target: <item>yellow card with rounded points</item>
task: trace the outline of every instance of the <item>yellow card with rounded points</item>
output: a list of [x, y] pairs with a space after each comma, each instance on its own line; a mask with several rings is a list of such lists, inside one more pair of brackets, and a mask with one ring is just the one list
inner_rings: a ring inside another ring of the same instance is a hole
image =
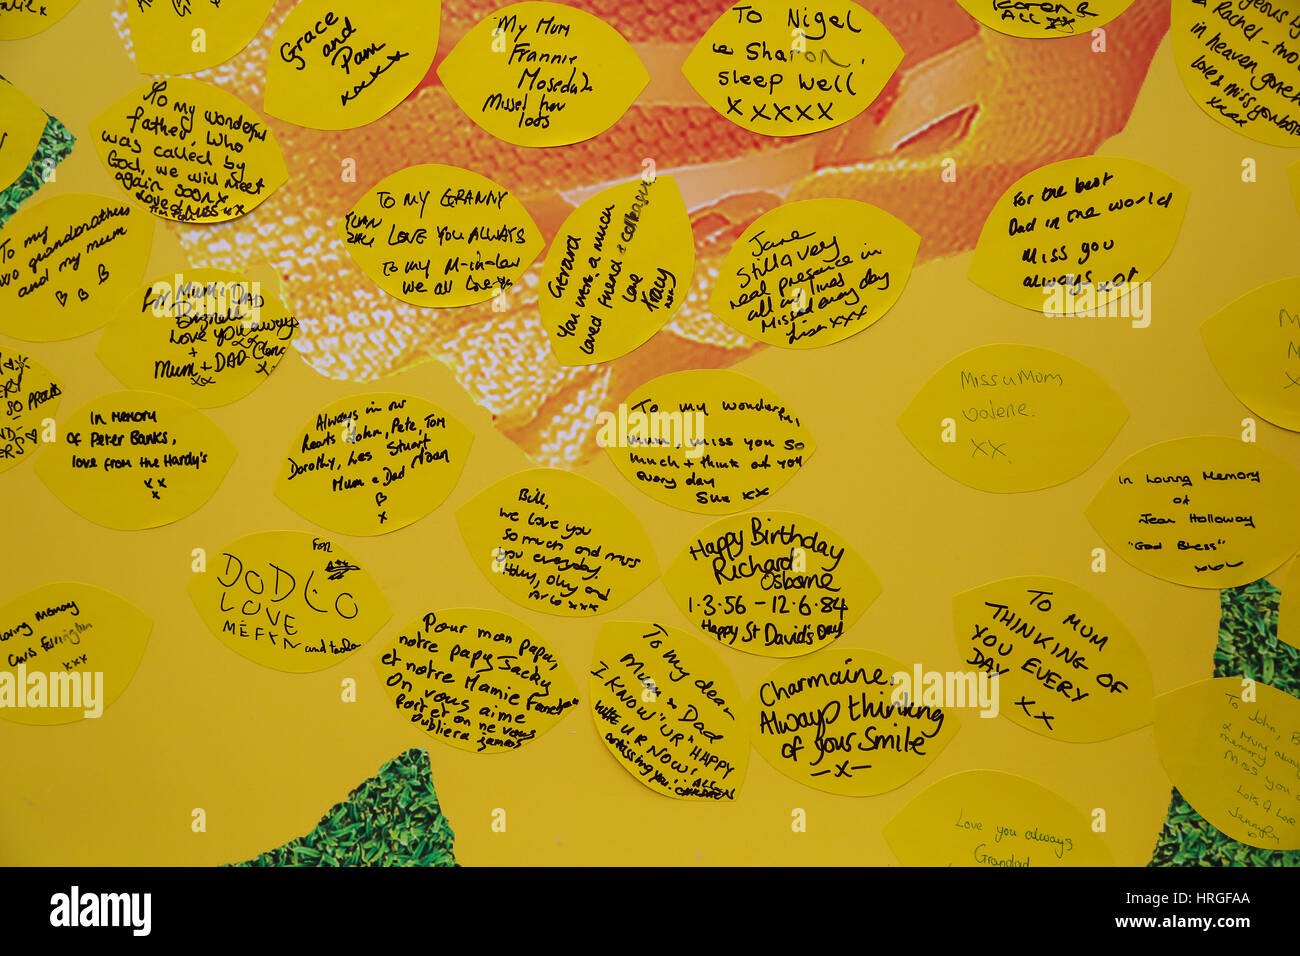
[[354, 262], [385, 292], [413, 305], [431, 307], [463, 306], [487, 301], [517, 282], [544, 247], [544, 240], [526, 208], [504, 187], [470, 170], [436, 163], [403, 168], [375, 185], [337, 225], [337, 230]]
[[1186, 586], [1221, 589], [1253, 582], [1279, 567], [1300, 545], [1300, 517], [1293, 505], [1300, 488], [1300, 476], [1282, 459], [1255, 444], [1217, 435], [1168, 440], [1136, 453], [1118, 467], [1085, 510], [1088, 519], [1114, 551], [1143, 572]]
[[1027, 2], [1009, 3], [1004, 0], [956, 0], [963, 8], [981, 23], [1001, 33], [1020, 38], [1050, 38], [1089, 34], [1092, 30], [1105, 25], [1124, 13], [1135, 0], [1061, 0], [1057, 2]]
[[586, 200], [566, 218], [549, 250], [542, 269], [538, 311], [554, 354], [561, 365], [588, 365], [617, 359], [644, 344], [673, 316], [690, 288], [695, 261], [695, 248], [689, 214], [673, 177], [658, 177], [617, 184]]
[[290, 347], [297, 323], [275, 290], [248, 276], [219, 269], [197, 268], [156, 278], [122, 300], [113, 319], [98, 343], [96, 353], [107, 368], [127, 387], [158, 391], [206, 408], [227, 404], [248, 395], [272, 373]]
[[492, 585], [509, 599], [531, 610], [571, 617], [590, 616], [612, 610], [635, 596], [658, 576], [658, 564], [649, 538], [638, 519], [621, 500], [591, 480], [561, 469], [540, 468], [521, 472], [495, 483], [461, 506], [455, 517], [473, 560]]
[[90, 129], [98, 156], [124, 192], [159, 217], [186, 223], [216, 223], [238, 218], [257, 206], [288, 180], [287, 168], [277, 140], [263, 118], [237, 98], [216, 86], [196, 80], [176, 77], [152, 80], [124, 95], [91, 122]]
[[767, 511], [723, 518], [702, 530], [673, 561], [664, 574], [664, 585], [688, 619], [720, 644], [764, 657], [795, 657], [819, 650], [844, 634], [879, 595], [882, 587], [872, 570], [838, 533], [801, 514]]
[[440, 19], [440, 0], [387, 0], [383, 4], [356, 0], [301, 0], [289, 13], [277, 31], [267, 67], [264, 107], [267, 114], [301, 126], [325, 130], [353, 129], [375, 121], [392, 110], [420, 84], [432, 64], [437, 45]]
[[38, 34], [58, 22], [77, 4], [78, 0], [41, 0], [41, 2], [18, 1], [0, 5], [0, 40], [10, 40], [23, 39]]
[[234, 445], [206, 414], [175, 398], [158, 393], [141, 391], [120, 391], [97, 396], [58, 423], [58, 441], [43, 448], [35, 463], [36, 474], [66, 506], [96, 524], [121, 530], [140, 530], [168, 524], [195, 512], [214, 494], [237, 455]]
[[683, 63], [682, 72], [701, 97], [723, 117], [750, 132], [778, 136], [795, 136], [833, 128], [854, 119], [876, 99], [901, 63], [904, 51], [887, 29], [870, 12], [851, 0], [820, 0], [794, 7], [769, 0], [731, 6], [711, 25]]
[[991, 582], [953, 597], [953, 614], [958, 650], [964, 664], [974, 673], [983, 672], [998, 683], [999, 712], [1024, 728], [1056, 740], [1085, 743], [1105, 740], [1150, 724], [1152, 718], [1153, 684], [1149, 665], [1137, 640], [1113, 611], [1086, 590], [1066, 581], [1039, 574]]
[[364, 645], [391, 618], [390, 606], [372, 575], [347, 551], [334, 542], [305, 532], [281, 530], [247, 534], [209, 557], [207, 570], [193, 575], [187, 590], [206, 626], [224, 645], [257, 664], [292, 673], [315, 672], [334, 665]]
[[1300, 703], [1300, 699], [1264, 683], [1238, 677], [1218, 677], [1197, 682], [1156, 698], [1155, 739], [1161, 762], [1177, 789], [1205, 820], [1231, 838], [1247, 845], [1273, 850], [1300, 850]]
[[0, 651], [8, 668], [0, 671], [0, 717], [24, 724], [51, 725], [101, 717], [104, 709], [121, 695], [138, 669], [154, 622], [137, 607], [109, 591], [83, 583], [65, 582], [43, 585], [8, 601], [0, 609]]
[[0, 333], [31, 341], [49, 341], [79, 336], [106, 324], [120, 301], [141, 280], [152, 246], [153, 222], [145, 212], [127, 202], [91, 194], [60, 194], [19, 210], [0, 230]]
[[519, 146], [562, 146], [590, 140], [618, 122], [650, 79], [648, 72], [625, 37], [599, 17], [571, 6], [539, 0], [528, 0], [498, 9], [467, 32], [438, 67], [438, 75], [450, 96], [475, 124], [500, 139]]
[[856, 334], [880, 319], [901, 297], [920, 247], [920, 237], [902, 222], [881, 209], [859, 201], [833, 198], [804, 200], [782, 205], [760, 216], [744, 231], [724, 260], [709, 303], [714, 314], [743, 333], [768, 344], [792, 349], [807, 349], [832, 344]]
[[577, 686], [555, 650], [531, 627], [508, 615], [487, 609], [461, 608], [427, 612], [408, 625], [374, 657], [375, 670], [398, 714], [435, 739], [472, 753], [501, 753], [517, 750], [546, 732], [579, 703]]
[[982, 346], [958, 356], [933, 375], [900, 416], [899, 425], [905, 436], [926, 459], [952, 478], [974, 488], [995, 493], [1015, 493], [1051, 487], [1077, 477], [1097, 461], [1127, 420], [1129, 411], [1109, 385], [1092, 370], [1059, 352], [1033, 346], [1007, 343]]
[[242, 51], [257, 33], [274, 5], [274, 0], [221, 0], [217, 3], [199, 1], [195, 3], [127, 3], [127, 11], [132, 49], [139, 72], [149, 74], [172, 74], [193, 73], [219, 65]]
[[1129, 158], [1086, 156], [1050, 164], [1028, 173], [1003, 193], [985, 222], [968, 273], [970, 280], [1001, 299], [1052, 317], [1071, 316], [1105, 318], [1130, 315], [1122, 298], [1149, 279], [1167, 259], [1179, 235], [1189, 195], [1188, 188], [1157, 169]]
[[639, 490], [659, 501], [687, 511], [704, 514], [730, 514], [750, 508], [779, 491], [813, 455], [816, 446], [811, 434], [781, 397], [753, 379], [729, 370], [688, 370], [662, 376], [636, 389], [614, 410], [597, 414], [597, 440], [621, 473]]
[[381, 392], [344, 397], [320, 410], [292, 440], [275, 485], [275, 495], [308, 520], [339, 533], [357, 536], [384, 534], [416, 522], [440, 505], [452, 491], [463, 470], [474, 433], [443, 409], [417, 396]]
[[904, 667], [898, 660], [870, 650], [833, 648], [807, 658], [786, 662], [768, 675], [748, 703], [755, 749], [775, 768], [792, 779], [821, 791], [850, 796], [870, 796], [893, 790], [920, 774], [957, 733], [960, 723], [953, 710], [895, 698], [893, 679]]
[[1293, 431], [1300, 431], [1300, 277], [1293, 277], [1265, 285], [1247, 294], [1205, 320], [1200, 330], [1208, 352], [1218, 372], [1234, 395], [1253, 412], [1274, 424]]
[[1090, 816], [1053, 791], [1021, 776], [990, 770], [975, 770], [951, 775], [922, 791], [885, 825], [882, 833], [903, 866], [930, 867], [991, 867], [1014, 868], [1114, 866], [1113, 858], [1100, 835], [1092, 831]]
[[32, 160], [48, 119], [47, 114], [21, 90], [10, 82], [0, 80], [0, 189], [7, 189], [27, 167]]
[[595, 646], [589, 678], [591, 712], [599, 735], [618, 764], [651, 791], [678, 799], [705, 802], [733, 801], [743, 781], [749, 760], [749, 722], [741, 692], [721, 659], [705, 644], [681, 630], [654, 623], [612, 622], [602, 625]]
[[1300, 649], [1300, 560], [1293, 562], [1285, 578], [1281, 591], [1278, 613], [1277, 634], [1278, 640]]
[[39, 447], [45, 420], [56, 414], [63, 392], [62, 385], [49, 369], [29, 356], [0, 344], [0, 390], [3, 394], [3, 409], [0, 413], [0, 474], [16, 466]]

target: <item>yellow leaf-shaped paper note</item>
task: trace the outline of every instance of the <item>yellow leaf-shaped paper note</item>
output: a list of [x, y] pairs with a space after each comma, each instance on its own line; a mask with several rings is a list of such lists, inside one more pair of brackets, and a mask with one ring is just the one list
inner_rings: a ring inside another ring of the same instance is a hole
[[1091, 817], [1056, 793], [1022, 777], [992, 770], [973, 770], [949, 776], [921, 792], [884, 826], [884, 836], [904, 866], [933, 867], [1087, 867], [1115, 865], [1102, 837], [1091, 830]]
[[636, 516], [616, 497], [595, 482], [568, 471], [543, 468], [522, 472], [497, 482], [460, 507], [456, 516], [463, 538], [476, 565], [499, 592], [527, 609], [572, 617], [597, 615], [620, 606], [651, 583], [658, 575], [658, 565], [649, 538]]
[[358, 536], [382, 534], [412, 524], [440, 505], [453, 489], [463, 469], [473, 437], [472, 431], [444, 410], [419, 397], [394, 393], [374, 393], [346, 397], [323, 408], [292, 439], [275, 486], [275, 495], [306, 518], [339, 533]]
[[1051, 38], [1088, 34], [1118, 17], [1132, 4], [1133, 0], [1050, 0], [1046, 2], [1008, 2], [1004, 0], [956, 0], [959, 4], [984, 25], [1007, 35], [1022, 38]]
[[200, 407], [220, 406], [246, 396], [270, 375], [289, 348], [297, 323], [275, 290], [250, 277], [218, 269], [198, 268], [155, 279], [125, 298], [96, 348], [100, 359], [125, 386], [166, 393]]
[[437, 48], [441, 0], [386, 0], [382, 4], [357, 0], [302, 0], [290, 11], [277, 32], [268, 63], [264, 107], [268, 114], [305, 127], [327, 130], [353, 129], [381, 118], [406, 98], [426, 76]]
[[1029, 345], [999, 344], [978, 347], [950, 361], [931, 378], [899, 417], [899, 426], [909, 440], [926, 459], [955, 480], [985, 491], [1005, 493], [1035, 490], [1059, 484], [1078, 476], [1097, 461], [1128, 418], [1127, 408], [1104, 380], [1087, 367], [1060, 353]]
[[1189, 194], [1187, 188], [1157, 169], [1124, 157], [1088, 156], [1056, 162], [1028, 173], [1004, 193], [985, 222], [968, 273], [973, 282], [1006, 301], [1053, 317], [1078, 316], [1112, 322], [1117, 316], [1143, 322], [1144, 316], [1134, 317], [1134, 304], [1120, 301], [1125, 294], [1142, 295], [1140, 287], [1162, 266], [1178, 238]]
[[726, 666], [710, 648], [683, 631], [654, 623], [612, 622], [601, 626], [595, 648], [589, 682], [592, 712], [599, 735], [619, 765], [653, 792], [686, 800], [713, 802], [734, 800], [745, 775], [749, 756], [749, 730], [744, 701]]
[[849, 199], [809, 199], [779, 206], [755, 220], [734, 244], [723, 264], [709, 304], [714, 314], [738, 330], [761, 341], [786, 348], [807, 349], [832, 344], [856, 334], [880, 319], [901, 296], [919, 249], [920, 237], [903, 223], [877, 207]]
[[1300, 850], [1300, 699], [1267, 684], [1234, 676], [1199, 681], [1155, 699], [1155, 737], [1160, 759], [1175, 787], [1205, 820], [1234, 840], [1270, 850]]
[[1206, 347], [1219, 373], [1235, 396], [1253, 412], [1276, 425], [1294, 431], [1300, 431], [1300, 277], [1293, 277], [1268, 284], [1245, 295], [1205, 321], [1201, 328]]
[[182, 222], [219, 222], [235, 219], [257, 206], [288, 179], [287, 169], [278, 143], [265, 121], [250, 107], [216, 86], [188, 78], [153, 79], [122, 97], [91, 122], [90, 131], [101, 161], [128, 195], [160, 217]]
[[[47, 114], [19, 88], [6, 81], [0, 80], [0, 189], [7, 189], [27, 167], [31, 162], [47, 122]], [[0, 25], [4, 21], [0, 14]]]
[[840, 637], [878, 596], [882, 587], [870, 568], [840, 535], [816, 521], [799, 514], [770, 511], [727, 517], [706, 527], [683, 550], [664, 573], [664, 584], [687, 618], [721, 644], [761, 656], [784, 658], [811, 653]]
[[1225, 437], [1207, 436], [1177, 439], [1156, 444], [1130, 457], [1109, 477], [1087, 508], [1087, 517], [1111, 548], [1140, 570], [1172, 582], [1195, 587], [1223, 589], [1255, 581], [1277, 568], [1300, 547], [1300, 514], [1294, 505], [1300, 486], [1300, 477], [1285, 461], [1255, 444]]
[[47, 368], [27, 355], [0, 345], [0, 386], [3, 390], [4, 404], [0, 419], [0, 474], [21, 462], [39, 447], [44, 418], [55, 416], [63, 391], [62, 385]]
[[340, 662], [368, 641], [390, 619], [391, 609], [373, 576], [335, 542], [298, 531], [269, 531], [245, 535], [209, 558], [208, 570], [193, 575], [188, 590], [202, 619], [215, 636], [233, 650], [256, 663], [282, 671], [301, 673], [318, 671]]
[[767, 135], [794, 136], [833, 128], [856, 117], [875, 100], [902, 61], [904, 51], [887, 29], [868, 11], [851, 0], [819, 0], [796, 7], [768, 0], [729, 7], [706, 31], [683, 64], [683, 73], [702, 98], [722, 116], [746, 130]]
[[199, 0], [195, 2], [127, 3], [127, 10], [132, 49], [139, 72], [150, 74], [177, 74], [198, 72], [220, 64], [242, 51], [257, 33], [274, 4], [274, 0]]
[[0, 670], [0, 716], [19, 723], [49, 725], [101, 717], [103, 709], [119, 697], [138, 669], [152, 626], [152, 620], [135, 606], [111, 592], [82, 583], [64, 582], [37, 587], [0, 606], [0, 651], [6, 667]]
[[872, 651], [833, 649], [779, 666], [760, 685], [749, 705], [754, 747], [774, 767], [796, 781], [827, 792], [852, 796], [867, 796], [883, 793], [903, 785], [925, 769], [956, 733], [960, 724], [955, 714], [938, 707], [894, 699], [893, 678], [904, 669], [897, 660]]
[[147, 214], [130, 203], [98, 195], [73, 193], [55, 196], [20, 210], [0, 229], [0, 332], [31, 341], [49, 341], [79, 336], [107, 324], [120, 301], [141, 280], [152, 244], [153, 222]]
[[467, 32], [438, 67], [438, 75], [452, 98], [478, 126], [500, 139], [521, 146], [560, 146], [584, 141], [602, 133], [620, 119], [650, 79], [648, 73], [626, 39], [600, 18], [571, 6], [539, 0], [530, 0], [500, 8]]
[[26, 38], [41, 32], [58, 22], [77, 4], [78, 0], [13, 0], [0, 5], [0, 40], [13, 40]]
[[122, 391], [100, 395], [58, 422], [58, 441], [43, 448], [35, 463], [36, 474], [65, 505], [96, 524], [123, 530], [147, 529], [167, 524], [193, 513], [213, 495], [237, 455], [234, 445], [206, 414], [179, 400], [156, 392]]
[[541, 274], [540, 317], [558, 361], [564, 365], [586, 365], [613, 360], [641, 346], [674, 315], [691, 285], [695, 247], [686, 206], [673, 178], [661, 177], [648, 181], [640, 179], [610, 187], [585, 201], [566, 219], [548, 253]]
[[1000, 713], [1029, 730], [1063, 742], [1091, 742], [1104, 740], [1149, 724], [1152, 719], [1153, 684], [1149, 666], [1138, 642], [1115, 613], [1090, 593], [1067, 581], [1037, 575], [998, 580], [953, 597], [953, 612], [957, 644], [963, 663], [974, 672], [983, 671], [997, 680]]
[[545, 242], [526, 209], [508, 190], [475, 172], [446, 165], [428, 164], [404, 168], [376, 184], [338, 224], [337, 229], [354, 261], [387, 293], [417, 306], [442, 307], [468, 305], [488, 300], [516, 283], [541, 250]]
[[1292, 563], [1282, 585], [1278, 611], [1277, 639], [1300, 649], [1300, 559]]
[[377, 673], [398, 713], [435, 739], [472, 753], [499, 753], [518, 749], [547, 731], [580, 702], [576, 685], [557, 653], [531, 627], [506, 614], [486, 609], [462, 608], [428, 612], [409, 624], [373, 659]]
[[1288, 168], [1288, 176], [1292, 197], [1299, 213], [1300, 211], [1300, 162], [1292, 163]]
[[746, 509], [778, 492], [812, 456], [816, 443], [797, 415], [779, 396], [755, 380], [728, 370], [690, 370], [662, 376], [636, 389], [615, 411], [599, 413], [597, 439], [618, 469], [634, 486], [657, 500], [688, 511], [705, 514], [730, 514]]

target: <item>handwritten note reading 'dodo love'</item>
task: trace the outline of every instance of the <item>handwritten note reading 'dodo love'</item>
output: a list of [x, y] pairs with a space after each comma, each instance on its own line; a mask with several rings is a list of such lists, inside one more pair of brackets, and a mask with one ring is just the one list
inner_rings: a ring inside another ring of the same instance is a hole
[[0, 389], [4, 408], [0, 413], [0, 474], [17, 465], [38, 448], [46, 417], [54, 416], [64, 389], [49, 370], [25, 354], [0, 346]]
[[138, 71], [147, 74], [174, 74], [199, 72], [222, 63], [239, 53], [253, 39], [274, 5], [274, 0], [223, 0], [195, 3], [182, 0], [182, 2], [133, 2], [126, 4], [131, 43]]
[[1033, 39], [1087, 35], [1118, 17], [1132, 4], [1134, 0], [1011, 0], [956, 0], [964, 9], [986, 26], [1013, 37]]

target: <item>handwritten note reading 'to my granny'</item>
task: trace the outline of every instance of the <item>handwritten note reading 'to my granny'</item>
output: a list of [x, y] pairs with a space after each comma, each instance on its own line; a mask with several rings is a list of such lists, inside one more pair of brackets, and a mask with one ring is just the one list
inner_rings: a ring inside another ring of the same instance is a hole
[[44, 419], [56, 413], [63, 392], [62, 387], [49, 370], [28, 356], [8, 348], [0, 347], [0, 401], [4, 402], [0, 414], [0, 473], [9, 470], [38, 448]]

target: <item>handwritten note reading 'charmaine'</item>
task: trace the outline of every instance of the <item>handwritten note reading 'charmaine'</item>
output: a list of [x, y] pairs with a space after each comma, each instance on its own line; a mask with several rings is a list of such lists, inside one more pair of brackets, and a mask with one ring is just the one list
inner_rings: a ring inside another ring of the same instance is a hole
[[1134, 0], [957, 0], [960, 5], [983, 24], [1010, 36], [1025, 38], [1050, 38], [1087, 34], [1113, 20], [1121, 14], [1132, 4]]
[[8, 348], [0, 347], [0, 387], [3, 409], [0, 413], [0, 473], [12, 468], [34, 452], [39, 445], [44, 419], [55, 414], [63, 392], [62, 387], [49, 370], [28, 356]]
[[1293, 277], [1268, 284], [1245, 295], [1205, 321], [1201, 329], [1205, 345], [1219, 373], [1237, 398], [1252, 411], [1275, 424], [1293, 431], [1300, 431], [1300, 277]]

